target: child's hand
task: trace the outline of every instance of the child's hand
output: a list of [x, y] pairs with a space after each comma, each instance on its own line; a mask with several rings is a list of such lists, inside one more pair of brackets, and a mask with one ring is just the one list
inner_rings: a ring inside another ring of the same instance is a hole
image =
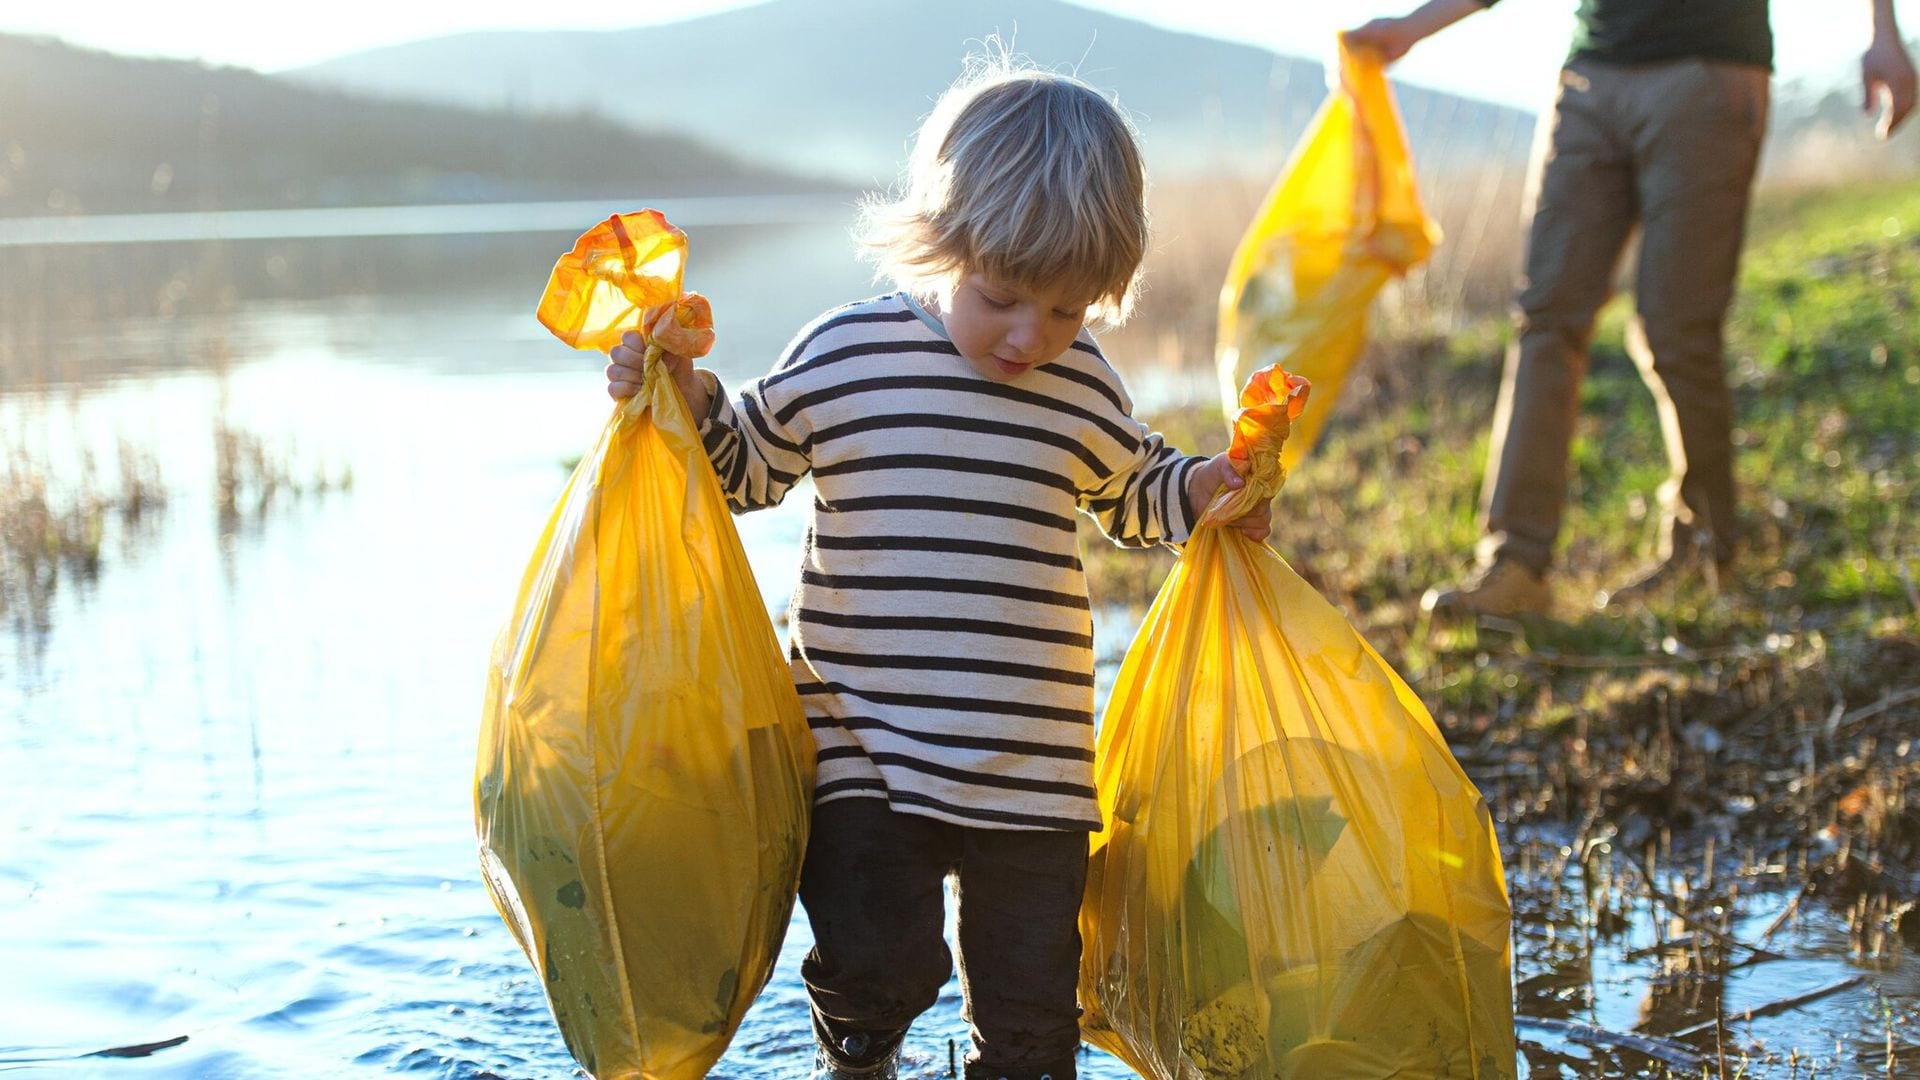
[[[1246, 480], [1235, 467], [1228, 453], [1221, 453], [1193, 471], [1188, 478], [1186, 495], [1191, 517], [1197, 519], [1207, 506], [1221, 490], [1237, 490], [1244, 486]], [[1271, 500], [1267, 500], [1225, 524], [1256, 542], [1264, 541], [1271, 533]]]
[[647, 333], [628, 331], [623, 333], [621, 343], [607, 350], [610, 362], [606, 370], [609, 395], [617, 401], [632, 398], [643, 388], [649, 339], [659, 350], [660, 361], [677, 387], [696, 421], [711, 411], [712, 391], [698, 373], [693, 366], [693, 357], [705, 355], [715, 342], [707, 298], [691, 292], [678, 301], [648, 309], [642, 314]]
[[622, 342], [608, 351], [610, 362], [606, 369], [609, 395], [617, 400], [629, 398], [637, 394], [643, 384], [647, 345], [642, 335], [636, 331], [628, 331], [622, 335]]
[[[623, 334], [622, 343], [609, 350], [609, 364], [605, 369], [609, 395], [617, 401], [628, 399], [637, 394], [644, 384], [645, 365], [648, 346], [644, 337], [635, 330]], [[695, 371], [692, 358], [663, 350], [659, 356], [668, 373], [679, 389], [695, 419], [705, 416], [711, 407], [712, 392]]]
[[[611, 362], [606, 369], [609, 395], [617, 400], [631, 397], [639, 391], [644, 381], [645, 359], [648, 346], [645, 338], [637, 331], [628, 331], [622, 335], [622, 343], [609, 350], [608, 355]], [[661, 358], [671, 376], [678, 382], [686, 381], [692, 374], [692, 358], [662, 351]]]

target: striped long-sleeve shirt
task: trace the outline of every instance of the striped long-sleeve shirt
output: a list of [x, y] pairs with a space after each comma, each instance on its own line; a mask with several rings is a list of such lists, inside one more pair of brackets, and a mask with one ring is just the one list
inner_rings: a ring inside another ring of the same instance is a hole
[[810, 471], [816, 494], [790, 617], [790, 664], [819, 750], [816, 800], [884, 796], [895, 809], [974, 827], [1070, 830], [1099, 828], [1093, 776], [1094, 661], [1089, 594], [1076, 547], [1075, 510], [1090, 513], [1113, 540], [1132, 547], [1185, 540], [1193, 525], [1184, 497], [1187, 477], [1204, 459], [1182, 455], [1132, 417], [1131, 402], [1114, 370], [1084, 333], [1063, 356], [1004, 382], [985, 378], [960, 356], [936, 318], [898, 292], [830, 311], [802, 330], [774, 369], [731, 400], [717, 392], [700, 434], [736, 513], [774, 505]]

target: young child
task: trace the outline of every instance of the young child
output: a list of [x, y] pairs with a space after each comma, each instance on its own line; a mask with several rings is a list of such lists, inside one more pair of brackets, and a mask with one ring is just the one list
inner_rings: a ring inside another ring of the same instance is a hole
[[[1243, 484], [1227, 459], [1183, 456], [1135, 420], [1122, 382], [1083, 327], [1091, 314], [1115, 325], [1129, 312], [1147, 239], [1143, 168], [1130, 126], [1115, 106], [1080, 80], [998, 62], [955, 84], [919, 131], [903, 196], [867, 206], [861, 239], [867, 253], [901, 290], [834, 309], [803, 328], [774, 369], [729, 401], [712, 373], [667, 359], [736, 513], [775, 505], [809, 472], [816, 492], [790, 619], [791, 667], [819, 748], [816, 805], [799, 893], [817, 942], [803, 963], [818, 1044], [815, 1077], [893, 1077], [903, 1036], [948, 980], [953, 962], [944, 940], [943, 882], [953, 874], [959, 910], [960, 969], [973, 1041], [966, 1076], [1069, 1080], [1078, 1046], [1078, 914], [1098, 811], [1093, 783], [1094, 665], [1088, 587], [1076, 551], [1075, 510], [1086, 512], [1120, 545], [1181, 543], [1216, 490]], [[644, 343], [632, 333], [610, 352], [609, 393], [626, 398], [641, 384]], [[1263, 540], [1270, 520], [1264, 506], [1233, 526]]]

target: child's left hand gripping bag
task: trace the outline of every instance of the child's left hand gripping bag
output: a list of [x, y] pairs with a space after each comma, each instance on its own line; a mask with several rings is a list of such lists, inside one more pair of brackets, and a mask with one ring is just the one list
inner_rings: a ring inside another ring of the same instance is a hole
[[1340, 614], [1268, 548], [1219, 525], [1273, 495], [1284, 478], [1280, 449], [1304, 403], [1306, 383], [1276, 367], [1257, 372], [1242, 395], [1230, 452], [1247, 475], [1246, 486], [1218, 497], [1195, 529], [1122, 663], [1100, 727], [1096, 771], [1103, 829], [1094, 835], [1081, 923], [1084, 946], [1081, 989], [1085, 1037], [1152, 1080], [1509, 1080], [1515, 1072], [1507, 895], [1491, 816], [1418, 698]]
[[[571, 1054], [595, 1077], [688, 1080], [708, 1074], [771, 973], [792, 911], [809, 822], [814, 752], [802, 709], [721, 491], [681, 395], [651, 348], [642, 391], [616, 409], [597, 443], [574, 471], [533, 552], [510, 619], [494, 647], [476, 774], [476, 813], [484, 875], [502, 917], [542, 977], [553, 1013]], [[674, 304], [666, 323], [649, 318], [677, 353], [702, 354], [712, 341], [705, 299], [680, 293], [686, 238], [655, 211], [613, 217], [587, 233], [555, 269], [538, 314], [551, 331], [577, 348], [607, 349], [651, 309]]]

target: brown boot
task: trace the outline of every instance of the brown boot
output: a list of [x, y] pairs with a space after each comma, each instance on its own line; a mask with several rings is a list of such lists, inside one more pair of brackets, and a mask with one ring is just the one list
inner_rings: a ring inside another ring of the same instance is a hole
[[1549, 614], [1552, 604], [1551, 592], [1543, 575], [1512, 559], [1500, 559], [1478, 569], [1466, 580], [1450, 589], [1429, 589], [1422, 599], [1422, 608], [1437, 615], [1466, 616], [1488, 615], [1509, 618], [1544, 616]]
[[1703, 545], [1689, 544], [1677, 548], [1670, 556], [1638, 572], [1616, 587], [1600, 591], [1594, 598], [1595, 608], [1603, 610], [1616, 611], [1660, 597], [1670, 597], [1685, 589], [1701, 587], [1714, 594], [1732, 583], [1732, 559], [1716, 560], [1709, 558]]

